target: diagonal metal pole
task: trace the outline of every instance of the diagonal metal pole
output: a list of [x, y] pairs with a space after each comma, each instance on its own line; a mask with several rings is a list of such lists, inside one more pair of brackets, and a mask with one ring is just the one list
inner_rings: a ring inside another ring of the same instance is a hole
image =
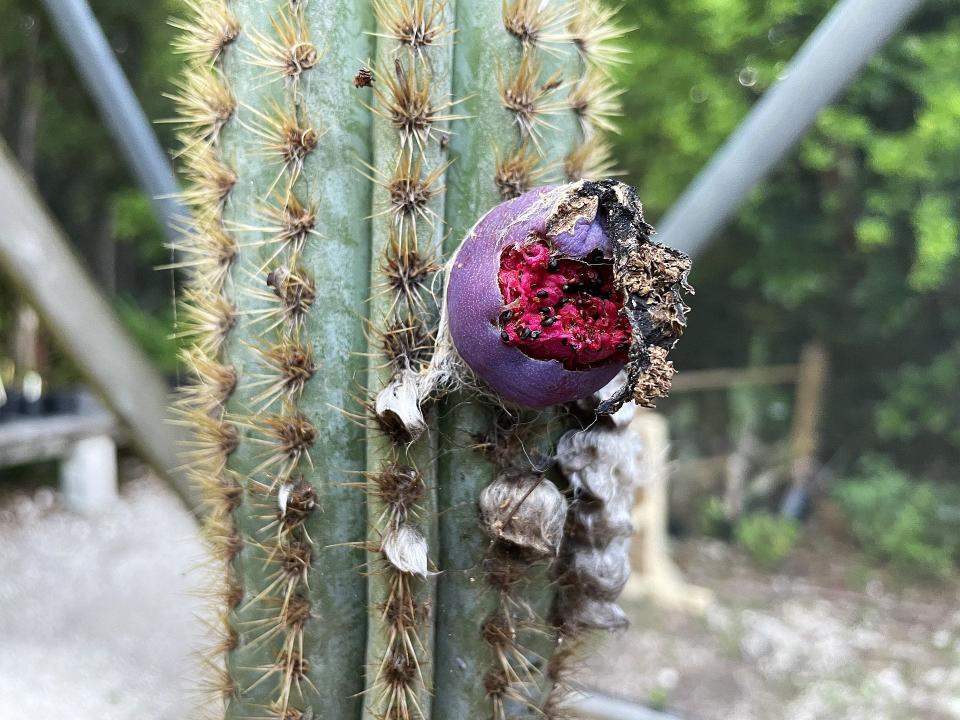
[[758, 101], [747, 117], [686, 190], [658, 225], [658, 241], [693, 255], [699, 252], [714, 233], [719, 230], [740, 206], [752, 188], [761, 181], [803, 136], [821, 109], [832, 101], [855, 77], [858, 72], [897, 31], [921, 4], [923, 0], [841, 0], [824, 19], [790, 63], [786, 76]]
[[88, 91], [92, 96], [104, 121], [143, 191], [150, 197], [157, 215], [171, 240], [177, 238], [177, 220], [189, 215], [175, 198], [179, 188], [170, 162], [120, 66], [108, 41], [86, 0], [42, 0], [49, 15]]
[[112, 310], [92, 282], [37, 194], [4, 145], [0, 145], [0, 269], [13, 283], [25, 300], [35, 307], [56, 339], [81, 371], [130, 430], [131, 439], [146, 460], [169, 477], [177, 491], [195, 512], [199, 507], [198, 499], [179, 464], [176, 450], [178, 437], [175, 427], [165, 422], [166, 387], [161, 376], [121, 327]]

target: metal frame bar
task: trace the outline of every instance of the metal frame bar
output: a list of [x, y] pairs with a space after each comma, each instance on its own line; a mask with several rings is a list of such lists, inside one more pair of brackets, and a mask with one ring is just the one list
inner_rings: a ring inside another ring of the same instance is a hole
[[176, 239], [178, 222], [189, 216], [177, 199], [179, 186], [169, 160], [130, 85], [103, 31], [86, 0], [42, 0], [61, 40], [71, 56], [75, 67], [97, 107], [103, 120], [121, 151], [129, 168], [134, 174], [141, 188], [150, 198], [157, 216], [171, 239]]
[[822, 108], [828, 104], [850, 83], [865, 64], [896, 32], [922, 4], [922, 0], [842, 0], [827, 15], [791, 61], [785, 77], [760, 99], [748, 115], [658, 224], [658, 241], [695, 256], [741, 205], [752, 188], [765, 178], [806, 132]]
[[40, 315], [55, 338], [131, 432], [131, 440], [155, 469], [169, 477], [174, 487], [192, 510], [199, 507], [198, 497], [182, 470], [177, 470], [178, 433], [166, 419], [167, 389], [163, 379], [137, 345], [131, 340], [71, 249], [68, 241], [5, 146], [0, 142], [0, 246], [0, 267]]

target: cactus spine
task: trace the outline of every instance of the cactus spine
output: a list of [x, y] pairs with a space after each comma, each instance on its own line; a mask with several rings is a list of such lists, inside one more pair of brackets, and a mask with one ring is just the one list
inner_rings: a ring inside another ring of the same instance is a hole
[[545, 471], [566, 420], [562, 414], [507, 411], [464, 390], [418, 418], [405, 416], [405, 378], [426, 366], [436, 332], [439, 265], [488, 208], [539, 183], [604, 174], [610, 169], [598, 131], [608, 129], [616, 98], [598, 67], [615, 58], [607, 48], [609, 16], [589, 0], [476, 2], [432, 0], [186, 0], [187, 17], [173, 22], [184, 33], [175, 48], [188, 57], [175, 94], [182, 146], [179, 155], [193, 217], [181, 243], [184, 363], [192, 378], [177, 403], [182, 419], [196, 430], [187, 460], [210, 505], [205, 530], [218, 566], [218, 643], [207, 659], [228, 718], [506, 718], [555, 712], [547, 661], [559, 637], [550, 619], [555, 548], [526, 548], [498, 539], [477, 508], [483, 490], [563, 502]]

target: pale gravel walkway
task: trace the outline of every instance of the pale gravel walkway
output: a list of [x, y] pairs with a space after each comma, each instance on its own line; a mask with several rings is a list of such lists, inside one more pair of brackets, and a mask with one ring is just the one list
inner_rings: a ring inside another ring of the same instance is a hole
[[0, 508], [0, 717], [4, 720], [186, 720], [195, 716], [196, 662], [191, 650], [204, 635], [204, 626], [195, 615], [204, 609], [196, 594], [204, 579], [198, 569], [203, 553], [194, 522], [174, 498], [154, 480], [137, 480], [126, 485], [121, 502], [95, 519], [83, 519], [59, 509], [55, 493], [44, 488], [31, 495], [6, 496]]
[[[932, 587], [917, 586], [893, 590], [893, 579], [863, 567], [848, 547], [824, 542], [800, 550], [786, 568], [792, 575], [768, 575], [754, 571], [741, 553], [720, 542], [700, 539], [683, 542], [680, 556], [691, 580], [714, 589], [718, 602], [700, 619], [638, 603], [627, 607], [633, 626], [623, 634], [610, 640], [589, 664], [583, 681], [603, 691], [640, 702], [664, 698], [669, 709], [688, 720], [960, 720], [960, 600], [956, 583]], [[851, 576], [863, 572], [869, 577], [862, 593], [847, 589]], [[806, 535], [817, 535], [814, 527]]]
[[[956, 586], [894, 593], [878, 580], [869, 581], [864, 592], [852, 592], [844, 578], [851, 573], [851, 555], [820, 547], [786, 569], [792, 574], [772, 577], [754, 572], [739, 554], [722, 544], [703, 540], [683, 543], [679, 556], [691, 579], [714, 589], [720, 602], [701, 620], [640, 605], [628, 607], [635, 624], [586, 665], [579, 679], [610, 694], [643, 702], [659, 696], [684, 720], [960, 720], [960, 613]], [[119, 504], [90, 521], [61, 510], [51, 489], [0, 497], [0, 720], [192, 720], [199, 718], [197, 665], [192, 653], [206, 633], [196, 614], [205, 612], [196, 592], [206, 585], [200, 566], [204, 554], [192, 519], [158, 481], [147, 478], [126, 484]]]

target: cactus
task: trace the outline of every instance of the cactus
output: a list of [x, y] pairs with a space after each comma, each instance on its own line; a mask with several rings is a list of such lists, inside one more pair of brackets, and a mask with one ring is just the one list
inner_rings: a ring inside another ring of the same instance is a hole
[[[176, 49], [188, 58], [176, 86], [181, 166], [192, 216], [177, 250], [185, 270], [179, 331], [190, 378], [177, 403], [180, 421], [194, 429], [187, 462], [209, 505], [204, 526], [215, 566], [218, 643], [206, 656], [208, 684], [219, 696], [226, 719], [386, 718], [391, 720], [563, 716], [563, 671], [579, 628], [604, 626], [603, 614], [585, 612], [576, 589], [590, 587], [584, 543], [600, 552], [607, 546], [581, 534], [566, 497], [590, 483], [564, 479], [553, 462], [557, 438], [594, 411], [572, 406], [521, 409], [490, 390], [498, 385], [462, 363], [451, 333], [463, 302], [444, 303], [445, 266], [480, 219], [504, 200], [553, 197], [575, 226], [584, 203], [605, 218], [624, 218], [631, 231], [622, 237], [603, 224], [604, 259], [624, 299], [657, 297], [663, 313], [631, 318], [632, 330], [620, 320], [619, 340], [604, 360], [628, 366], [627, 384], [599, 409], [610, 413], [630, 397], [654, 397], [670, 377], [665, 355], [682, 328], [684, 308], [677, 293], [687, 267], [667, 250], [644, 257], [644, 272], [669, 276], [640, 290], [628, 280], [639, 266], [637, 248], [654, 248], [634, 197], [614, 183], [581, 183], [524, 195], [539, 185], [607, 176], [612, 168], [602, 132], [610, 129], [618, 105], [606, 71], [619, 60], [613, 14], [592, 0], [188, 0]], [[550, 359], [513, 329], [502, 334], [530, 356]], [[601, 602], [616, 625], [614, 577]], [[623, 488], [602, 498], [623, 510]]]

